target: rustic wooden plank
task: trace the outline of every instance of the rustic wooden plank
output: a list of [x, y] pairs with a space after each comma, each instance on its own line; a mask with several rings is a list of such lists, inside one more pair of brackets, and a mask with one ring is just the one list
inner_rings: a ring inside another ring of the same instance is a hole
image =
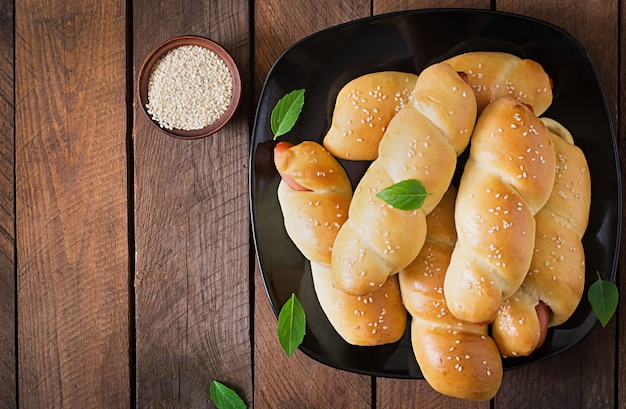
[[16, 406], [16, 360], [15, 337], [15, 231], [14, 224], [15, 220], [14, 157], [15, 126], [14, 121], [14, 31], [14, 1], [0, 1], [0, 122], [4, 131], [0, 134], [0, 290], [0, 408], [10, 408]]
[[[502, 390], [496, 398], [496, 407], [518, 407], [523, 404], [532, 407], [548, 407], [557, 402], [563, 407], [613, 407], [615, 400], [615, 341], [616, 331], [614, 322], [606, 328], [597, 328], [579, 345], [563, 354], [548, 360], [526, 367], [507, 372]], [[603, 86], [613, 118], [617, 118], [618, 40], [618, 1], [606, 1], [570, 2], [565, 0], [547, 3], [539, 0], [522, 2], [511, 0], [500, 0], [496, 2], [497, 10], [522, 14], [550, 22], [564, 29], [577, 38], [590, 54]]]
[[[626, 409], [626, 325], [618, 325], [617, 340], [618, 338], [617, 373], [617, 383], [616, 400], [620, 409]], [[620, 116], [616, 126], [619, 146], [620, 160], [623, 169], [626, 162], [626, 124], [623, 113], [626, 112], [626, 97], [625, 99], [622, 91], [618, 95], [618, 104]], [[622, 245], [620, 255], [621, 262], [619, 272], [619, 290], [622, 298], [619, 304], [617, 315], [617, 322], [623, 323], [626, 319], [626, 304], [623, 300], [626, 292], [626, 267], [623, 260], [626, 260], [626, 246]], [[626, 61], [622, 55], [626, 47], [626, 30], [621, 29], [619, 35], [619, 48], [620, 52], [619, 67], [619, 72], [620, 84], [626, 84]], [[623, 24], [626, 18], [626, 9], [623, 2], [620, 2], [620, 20]], [[623, 196], [622, 201], [622, 208], [626, 207], [626, 202]], [[624, 173], [622, 170], [622, 183], [624, 180]], [[622, 223], [622, 230], [625, 228]]]
[[374, 7], [373, 10], [375, 14], [379, 14], [416, 9], [439, 8], [465, 8], [486, 9], [490, 8], [490, 0], [402, 0], [398, 1], [390, 0], [373, 0]]
[[615, 330], [613, 324], [605, 329], [597, 328], [577, 346], [555, 357], [522, 368], [506, 371], [502, 389], [496, 397], [496, 408], [520, 407], [526, 405], [530, 407], [549, 407], [557, 402], [563, 408], [614, 407], [614, 377], [615, 363], [610, 361], [614, 358], [614, 338]]
[[286, 355], [279, 344], [276, 333], [277, 322], [264, 289], [261, 276], [257, 269], [255, 284], [255, 380], [254, 403], [257, 408], [364, 408], [372, 406], [371, 388], [372, 378], [338, 370], [319, 363], [298, 350], [290, 357]]
[[[372, 406], [371, 378], [334, 369], [317, 362], [297, 350], [290, 358], [283, 352], [277, 340], [276, 332], [277, 320], [271, 308], [257, 268], [255, 284], [254, 337], [254, 348], [255, 408], [320, 408], [325, 407], [348, 408], [366, 408]], [[345, 2], [320, 2], [301, 0], [274, 0], [254, 3], [255, 43], [255, 96], [259, 95], [262, 84], [271, 66], [283, 51], [299, 40], [318, 31], [344, 22], [370, 15], [370, 3], [365, 1]], [[289, 24], [295, 20], [298, 24]]]
[[127, 159], [125, 21], [125, 1], [94, 3], [87, 1], [19, 1], [15, 9], [15, 39], [16, 229], [18, 262], [17, 269], [19, 388], [19, 404], [25, 408], [59, 407], [126, 407], [130, 400], [128, 309], [129, 254], [128, 242]]
[[[264, 80], [271, 66], [282, 52], [301, 39], [320, 30], [356, 19], [370, 16], [370, 3], [363, 0], [348, 2], [314, 2], [303, 0], [273, 0], [254, 3], [255, 72], [254, 81], [256, 91], [254, 95], [258, 96]], [[290, 24], [296, 20], [298, 24]]]
[[525, 15], [543, 20], [553, 24], [565, 30], [577, 39], [590, 55], [605, 92], [614, 123], [617, 126], [618, 58], [618, 15], [618, 0], [593, 0], [582, 2], [574, 2], [567, 0], [560, 0], [547, 3], [540, 0], [536, 0], [521, 2], [513, 0], [497, 0], [496, 5], [497, 10]]
[[486, 409], [490, 407], [489, 402], [473, 401], [445, 396], [433, 390], [426, 381], [420, 380], [399, 380], [383, 378], [377, 378], [376, 382], [377, 396], [377, 408], [384, 409], [396, 409], [413, 407], [417, 408], [432, 409], [438, 408], [455, 409]]
[[[207, 407], [210, 382], [217, 380], [235, 389], [248, 404], [252, 401], [252, 363], [250, 339], [250, 301], [249, 214], [247, 180], [247, 167], [249, 147], [248, 104], [245, 97], [232, 122], [216, 134], [204, 140], [186, 141], [170, 138], [153, 129], [136, 105], [134, 133], [136, 267], [135, 285], [137, 394], [137, 407]], [[183, 3], [136, 1], [133, 6], [133, 64], [136, 73], [143, 59], [154, 46], [176, 35], [191, 34], [213, 38], [232, 54], [241, 72], [245, 88], [249, 78], [249, 17], [247, 1]]]

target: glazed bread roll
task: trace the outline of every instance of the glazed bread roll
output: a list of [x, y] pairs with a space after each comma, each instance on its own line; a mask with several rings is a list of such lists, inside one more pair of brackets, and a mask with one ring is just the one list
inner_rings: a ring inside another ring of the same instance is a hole
[[319, 144], [311, 141], [304, 141], [274, 156], [276, 168], [283, 177], [291, 177], [303, 190], [294, 190], [283, 178], [279, 184], [278, 197], [287, 233], [296, 246], [308, 260], [330, 265], [333, 245], [337, 232], [347, 218], [349, 205], [352, 197], [352, 189], [350, 181], [345, 171], [336, 159]]
[[397, 280], [389, 280], [375, 292], [365, 297], [349, 295], [333, 287], [331, 282], [330, 261], [333, 242], [340, 227], [346, 219], [352, 192], [348, 177], [338, 161], [316, 142], [306, 141], [288, 148], [280, 147], [275, 157], [276, 166], [282, 178], [278, 188], [278, 196], [287, 233], [306, 258], [310, 260], [314, 286], [321, 308], [339, 335], [350, 344], [362, 346], [380, 345], [395, 342], [401, 338], [406, 328], [407, 313], [402, 303]]
[[324, 138], [323, 143], [324, 147], [336, 157], [348, 160], [374, 160], [378, 155], [378, 145], [389, 123], [395, 114], [412, 101], [412, 94], [417, 78], [416, 74], [393, 71], [384, 71], [366, 74], [356, 78], [346, 84], [337, 95], [330, 128]]
[[550, 78], [539, 63], [529, 59], [523, 59], [511, 54], [499, 52], [470, 52], [455, 56], [445, 61], [458, 70], [468, 74], [468, 81], [475, 93], [479, 113], [490, 102], [500, 96], [511, 96], [534, 107], [535, 114], [539, 116], [548, 109], [552, 102], [552, 84]]
[[[537, 223], [535, 248], [530, 268], [522, 285], [515, 294], [503, 303], [492, 326], [493, 335], [503, 356], [527, 356], [542, 344], [548, 326], [556, 326], [566, 321], [573, 313], [579, 304], [584, 290], [585, 260], [582, 238], [586, 230], [589, 216], [591, 196], [591, 181], [585, 155], [574, 143], [570, 133], [554, 120], [542, 118], [548, 128], [555, 147], [556, 159], [554, 187], [548, 201], [535, 217]], [[541, 325], [536, 308], [543, 308], [540, 303], [544, 304], [550, 312], [546, 327]]]
[[[398, 112], [391, 121], [379, 146], [379, 156], [370, 166], [356, 188], [350, 207], [348, 219], [337, 235], [332, 252], [332, 274], [334, 286], [352, 295], [365, 295], [382, 286], [388, 276], [396, 273], [415, 259], [423, 244], [426, 233], [425, 215], [431, 212], [448, 188], [456, 167], [457, 156], [467, 146], [476, 118], [476, 104], [469, 86], [452, 67], [446, 64], [435, 64], [425, 69], [418, 78], [414, 91], [413, 102]], [[430, 195], [419, 210], [402, 210], [392, 207], [376, 196], [377, 192], [406, 179], [416, 179], [421, 181]]]
[[552, 191], [555, 161], [554, 147], [546, 127], [526, 105], [510, 97], [501, 97], [489, 104], [478, 118], [472, 139], [469, 157], [461, 177], [455, 211], [455, 221], [458, 238], [445, 279], [444, 289], [450, 310], [457, 318], [476, 323], [489, 323], [494, 319], [504, 299], [510, 297], [522, 283], [530, 265], [535, 243], [535, 214], [543, 207]]
[[425, 244], [415, 260], [398, 274], [403, 303], [411, 315], [411, 337], [414, 354], [424, 377], [433, 389], [443, 394], [459, 398], [477, 400], [488, 400], [495, 396], [501, 384], [502, 378], [502, 363], [498, 349], [493, 339], [488, 336], [488, 325], [481, 326], [458, 320], [448, 310], [443, 290], [444, 278], [456, 240], [456, 234], [454, 224], [454, 213], [455, 189], [451, 188], [436, 208], [427, 217], [427, 235]]
[[331, 324], [340, 336], [348, 343], [359, 346], [374, 346], [392, 343], [398, 341], [405, 331], [407, 319], [407, 312], [402, 302], [397, 276], [391, 277], [382, 286], [372, 293], [365, 296], [353, 296], [335, 288], [331, 281], [331, 270], [330, 266], [312, 262], [311, 265], [313, 281], [316, 294], [321, 307]]

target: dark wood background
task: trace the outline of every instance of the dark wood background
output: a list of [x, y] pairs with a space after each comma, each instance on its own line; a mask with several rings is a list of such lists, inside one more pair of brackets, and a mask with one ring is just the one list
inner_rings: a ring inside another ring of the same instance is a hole
[[[446, 398], [432, 391], [425, 381], [375, 378], [335, 370], [311, 360], [299, 351], [287, 359], [275, 337], [276, 321], [261, 282], [251, 245], [248, 188], [249, 140], [255, 105], [269, 67], [287, 47], [311, 33], [351, 20], [394, 11], [435, 7], [463, 7], [506, 11], [543, 19], [567, 30], [586, 47], [600, 75], [619, 140], [620, 156], [624, 161], [624, 125], [620, 114], [626, 107], [620, 91], [626, 72], [620, 57], [626, 38], [620, 30], [626, 16], [626, 6], [618, 0], [524, 0], [412, 0], [334, 0], [74, 1], [0, 0], [0, 408], [210, 408], [209, 385], [214, 378], [234, 388], [252, 408], [626, 408], [626, 339], [621, 321], [626, 312], [622, 303], [615, 319], [605, 328], [598, 327], [578, 346], [548, 361], [506, 372], [501, 390], [492, 402], [478, 403]], [[191, 142], [166, 138], [151, 128], [134, 103], [134, 80], [142, 59], [160, 42], [182, 33], [212, 37], [232, 53], [241, 71], [245, 93], [235, 119], [214, 137]]]

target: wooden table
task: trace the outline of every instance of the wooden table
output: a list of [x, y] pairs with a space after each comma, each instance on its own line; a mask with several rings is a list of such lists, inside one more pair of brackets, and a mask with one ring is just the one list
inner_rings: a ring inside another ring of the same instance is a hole
[[[605, 91], [623, 155], [624, 131], [619, 113], [626, 108], [617, 86], [626, 80], [626, 68], [621, 62], [626, 36], [618, 31], [626, 16], [626, 5], [617, 0], [558, 1], [466, 0], [457, 2], [430, 0], [387, 0], [338, 2], [333, 0], [183, 1], [66, 1], [0, 0], [0, 329], [0, 408], [209, 407], [209, 385], [215, 378], [235, 389], [251, 407], [262, 408], [601, 408], [626, 407], [626, 336], [619, 322], [626, 312], [623, 305], [607, 328], [597, 327], [581, 344], [554, 358], [505, 373], [502, 387], [493, 402], [478, 403], [446, 398], [431, 390], [426, 381], [376, 378], [336, 370], [318, 363], [298, 351], [290, 359], [282, 352], [275, 335], [276, 323], [256, 265], [251, 241], [248, 190], [249, 141], [255, 105], [269, 67], [289, 45], [316, 31], [358, 18], [406, 9], [452, 6], [506, 11], [536, 17], [558, 25], [575, 36], [590, 53]], [[180, 33], [212, 37], [232, 53], [241, 71], [245, 94], [235, 119], [214, 137], [185, 142], [164, 136], [151, 127], [136, 105], [133, 87], [142, 58], [157, 44]]]

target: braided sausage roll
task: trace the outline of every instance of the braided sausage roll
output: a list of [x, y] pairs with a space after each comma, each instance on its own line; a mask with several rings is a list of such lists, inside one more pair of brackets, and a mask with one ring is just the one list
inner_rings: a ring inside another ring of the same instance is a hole
[[331, 283], [330, 261], [332, 249], [336, 234], [346, 218], [352, 193], [350, 182], [344, 170], [334, 157], [319, 144], [309, 140], [294, 146], [284, 142], [279, 143], [275, 152], [275, 164], [282, 178], [278, 188], [278, 196], [287, 232], [294, 243], [311, 263], [312, 276], [315, 292], [322, 309], [337, 333], [348, 343], [361, 346], [381, 345], [398, 341], [404, 333], [408, 314], [402, 303], [397, 278], [390, 280], [367, 297], [349, 295], [335, 288]]
[[293, 146], [284, 142], [279, 143], [275, 152], [275, 165], [282, 178], [278, 188], [278, 197], [287, 233], [296, 246], [308, 260], [330, 265], [333, 244], [338, 231], [347, 218], [349, 205], [352, 197], [352, 187], [346, 172], [336, 159], [318, 143], [311, 141], [304, 141]]
[[503, 303], [492, 326], [492, 332], [503, 356], [526, 356], [541, 346], [546, 336], [547, 328], [563, 323], [573, 314], [583, 295], [585, 279], [585, 257], [582, 240], [587, 227], [590, 209], [591, 183], [588, 167], [584, 153], [575, 145], [572, 136], [564, 127], [554, 120], [542, 118], [548, 128], [555, 147], [556, 159], [554, 187], [547, 203], [535, 216], [537, 224], [535, 246], [530, 268], [524, 282], [517, 292]]
[[530, 59], [523, 59], [511, 54], [500, 52], [470, 52], [455, 56], [445, 61], [457, 70], [467, 73], [469, 82], [477, 99], [478, 112], [482, 111], [491, 101], [502, 96], [509, 96], [517, 99], [532, 106], [536, 115], [540, 115], [548, 109], [553, 99], [551, 79], [540, 64]]
[[336, 157], [348, 160], [374, 160], [378, 155], [378, 145], [390, 121], [403, 107], [411, 102], [413, 90], [417, 79], [416, 74], [393, 71], [382, 71], [363, 75], [348, 82], [339, 92], [337, 96], [332, 118], [331, 126], [324, 138], [323, 143], [324, 147]]
[[456, 240], [454, 221], [454, 203], [456, 195], [455, 189], [451, 187], [437, 207], [427, 217], [427, 234], [425, 244], [418, 256], [409, 266], [398, 273], [403, 303], [411, 315], [411, 336], [413, 351], [424, 377], [434, 390], [449, 396], [474, 400], [489, 400], [498, 392], [502, 379], [502, 361], [497, 347], [493, 339], [487, 335], [488, 326], [474, 324], [456, 319], [448, 310], [443, 290], [444, 278]]
[[[370, 293], [383, 285], [388, 276], [395, 274], [414, 260], [423, 245], [426, 233], [425, 215], [432, 211], [448, 188], [456, 167], [457, 157], [467, 146], [476, 118], [476, 103], [470, 87], [453, 68], [446, 64], [435, 64], [425, 69], [417, 79], [412, 103], [404, 107], [391, 121], [379, 146], [379, 156], [370, 166], [356, 188], [350, 207], [348, 219], [337, 234], [332, 253], [332, 275], [335, 286], [343, 291], [357, 296]], [[402, 210], [391, 206], [376, 196], [377, 192], [405, 179], [416, 179], [421, 181], [430, 195], [419, 210]]]
[[553, 187], [555, 161], [554, 146], [544, 125], [528, 106], [510, 97], [501, 97], [489, 104], [479, 117], [472, 138], [470, 154], [461, 178], [456, 204], [455, 219], [458, 238], [445, 279], [444, 287], [449, 309], [457, 318], [476, 323], [489, 323], [494, 319], [504, 299], [510, 297], [522, 283], [530, 265], [535, 243], [535, 215], [547, 201]]

